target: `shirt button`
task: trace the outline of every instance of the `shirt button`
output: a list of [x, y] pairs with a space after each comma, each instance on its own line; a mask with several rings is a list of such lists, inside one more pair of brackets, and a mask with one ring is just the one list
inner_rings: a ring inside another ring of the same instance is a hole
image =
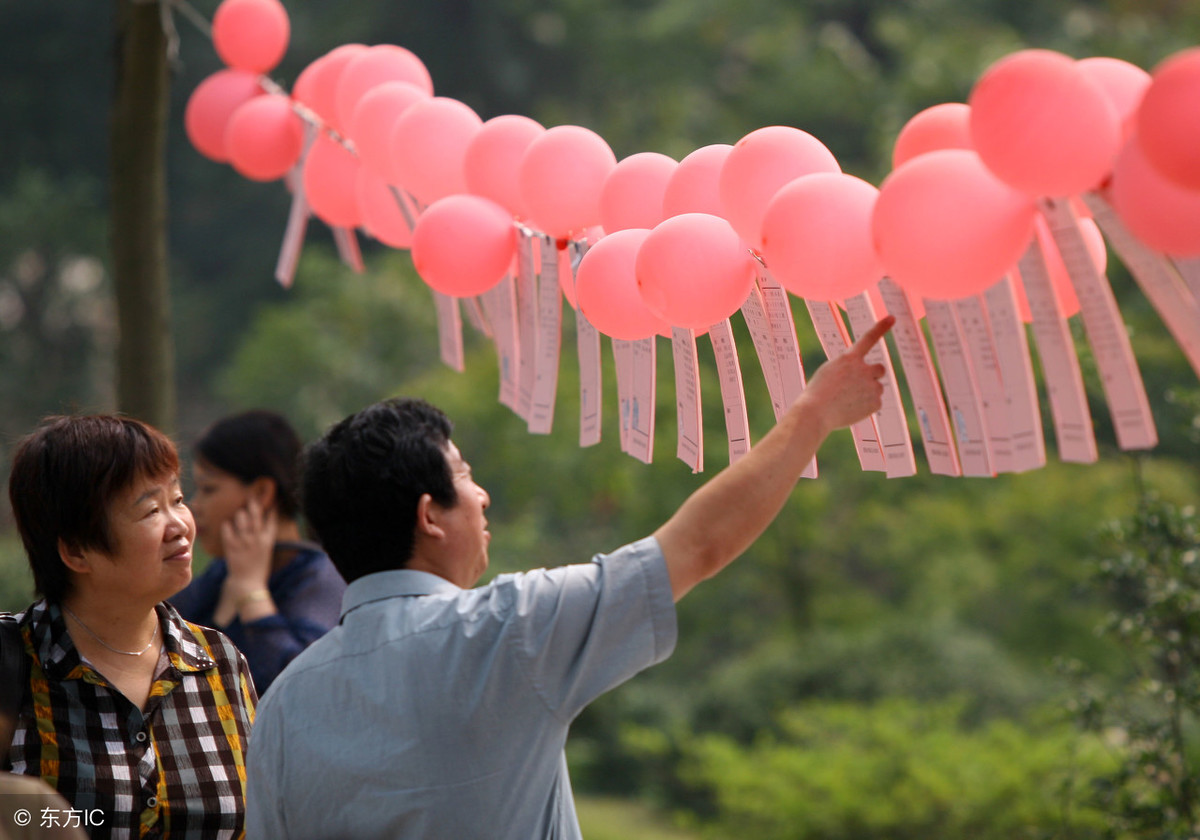
[[139, 743], [144, 743], [147, 739], [147, 733], [143, 730], [139, 731], [135, 734], [135, 740]]

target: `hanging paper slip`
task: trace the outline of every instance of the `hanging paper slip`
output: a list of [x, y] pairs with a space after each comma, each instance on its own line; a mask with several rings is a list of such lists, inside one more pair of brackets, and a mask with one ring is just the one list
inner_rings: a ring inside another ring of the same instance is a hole
[[993, 476], [992, 459], [983, 410], [957, 319], [948, 302], [925, 299], [926, 319], [938, 361], [960, 459], [962, 473], [966, 476]]
[[338, 227], [333, 227], [332, 232], [339, 257], [342, 263], [357, 273], [363, 273], [364, 267], [356, 235], [352, 228]]
[[[916, 463], [903, 406], [890, 355], [885, 340], [880, 340], [868, 353], [865, 358], [867, 364], [882, 364], [885, 370], [881, 408], [875, 415], [876, 427], [879, 434], [888, 477], [904, 477], [916, 474]], [[853, 334], [856, 339], [869, 330], [879, 320], [879, 316], [869, 295], [865, 292], [844, 301]]]
[[559, 278], [558, 249], [553, 239], [543, 237], [540, 241], [541, 253], [541, 273], [537, 286], [537, 335], [534, 362], [534, 378], [528, 425], [531, 434], [549, 434], [552, 427], [556, 396], [561, 348], [562, 294]]
[[1083, 321], [1112, 417], [1118, 444], [1122, 450], [1151, 448], [1157, 444], [1158, 437], [1143, 383], [1128, 336], [1107, 278], [1097, 270], [1078, 227], [1077, 221], [1068, 201], [1042, 198], [1038, 207], [1046, 220], [1079, 300]]
[[1013, 441], [1005, 394], [986, 310], [981, 297], [972, 296], [951, 301], [951, 307], [958, 322], [959, 332], [971, 369], [985, 423], [988, 438], [993, 470], [998, 473], [1014, 472]]
[[517, 401], [515, 410], [518, 416], [528, 421], [531, 416], [538, 335], [538, 316], [537, 283], [534, 266], [535, 233], [520, 227], [518, 235], [516, 295], [518, 338]]
[[306, 122], [302, 153], [297, 164], [287, 173], [293, 196], [283, 241], [275, 270], [275, 279], [285, 288], [291, 288], [295, 273], [307, 228], [307, 221], [310, 214], [310, 208], [303, 189], [303, 167], [309, 151], [319, 131], [315, 124]]
[[1097, 224], [1181, 348], [1196, 374], [1200, 377], [1200, 260], [1175, 258], [1171, 260], [1152, 250], [1131, 234], [1107, 202], [1097, 194], [1086, 194], [1084, 198]]
[[517, 395], [517, 374], [518, 356], [515, 287], [511, 275], [504, 277], [498, 284], [480, 297], [488, 321], [492, 326], [492, 337], [496, 348], [499, 368], [499, 403], [515, 410]]
[[617, 378], [621, 450], [645, 463], [650, 463], [652, 459], [655, 413], [656, 367], [656, 339], [652, 337], [643, 340], [629, 341], [614, 339], [612, 343]]
[[460, 311], [458, 304], [458, 299], [433, 290], [437, 316], [440, 356], [442, 361], [453, 370], [460, 372], [464, 370], [464, 359]]
[[475, 330], [487, 338], [493, 338], [492, 329], [483, 309], [480, 296], [461, 299], [468, 321]]
[[601, 410], [602, 398], [601, 375], [600, 334], [587, 320], [581, 311], [575, 310], [576, 320], [577, 348], [580, 372], [580, 447], [586, 447], [599, 443], [601, 438]]
[[780, 419], [787, 407], [784, 402], [779, 362], [761, 290], [756, 283], [742, 307], [741, 311], [750, 333], [769, 393], [776, 422]]
[[960, 476], [961, 470], [951, 432], [945, 404], [923, 331], [913, 311], [906, 292], [889, 278], [880, 280], [878, 288], [886, 310], [897, 319], [891, 331], [913, 401], [927, 461], [933, 474]]
[[418, 212], [415, 200], [406, 192], [394, 186], [389, 184], [388, 188], [391, 193], [410, 232], [415, 229], [416, 217]]
[[1022, 283], [1031, 312], [1031, 328], [1040, 358], [1054, 422], [1059, 459], [1065, 462], [1092, 463], [1098, 458], [1092, 420], [1072, 335], [1049, 276], [1043, 252], [1035, 238], [1020, 260], [1018, 281]]
[[677, 417], [677, 457], [697, 473], [703, 471], [703, 444], [699, 372], [694, 330], [672, 327], [672, 348], [675, 378]]
[[[794, 320], [787, 291], [778, 283], [764, 265], [759, 272], [756, 284], [761, 293], [775, 351], [774, 356], [778, 365], [781, 400], [785, 411], [798, 398], [805, 388], [805, 377], [801, 362]], [[815, 456], [800, 475], [804, 478], [816, 478], [818, 474]]]
[[1012, 445], [1012, 470], [1020, 472], [1043, 467], [1046, 461], [1045, 445], [1037, 393], [1025, 329], [1020, 317], [1011, 278], [1006, 277], [986, 290], [983, 297], [1003, 390]]
[[736, 345], [730, 321], [727, 319], [711, 327], [708, 334], [713, 347], [722, 395], [724, 415], [729, 442], [730, 464], [734, 463], [749, 451], [750, 445], [748, 423], [743, 384]]
[[[842, 355], [848, 350], [850, 342], [841, 316], [833, 303], [819, 301], [805, 300], [819, 340], [830, 361]], [[873, 415], [854, 424], [850, 427], [861, 467], [865, 471], [887, 471]]]

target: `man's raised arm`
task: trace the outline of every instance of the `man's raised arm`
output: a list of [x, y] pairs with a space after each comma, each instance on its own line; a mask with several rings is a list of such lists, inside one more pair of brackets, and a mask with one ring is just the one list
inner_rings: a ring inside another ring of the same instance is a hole
[[676, 602], [698, 583], [716, 574], [749, 547], [778, 515], [803, 471], [830, 432], [862, 420], [881, 408], [883, 365], [866, 363], [866, 354], [890, 329], [895, 319], [889, 316], [876, 324], [843, 355], [822, 365], [773, 429], [739, 461], [729, 466], [691, 495], [678, 510], [655, 534], [664, 554]]

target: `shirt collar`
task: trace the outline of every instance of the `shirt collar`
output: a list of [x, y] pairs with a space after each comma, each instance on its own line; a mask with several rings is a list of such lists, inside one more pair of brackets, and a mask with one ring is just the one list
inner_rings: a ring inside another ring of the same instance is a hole
[[[43, 600], [34, 604], [30, 611], [30, 629], [33, 647], [37, 655], [39, 664], [48, 677], [57, 680], [82, 678], [82, 659], [68, 631], [60, 605]], [[161, 602], [156, 608], [160, 620], [163, 624], [166, 651], [173, 666], [183, 672], [203, 671], [215, 667], [215, 663], [174, 608]]]
[[371, 602], [405, 596], [418, 596], [457, 592], [462, 590], [457, 585], [439, 576], [427, 572], [408, 569], [400, 569], [374, 573], [355, 580], [349, 584], [344, 594], [342, 604], [342, 618], [355, 609]]

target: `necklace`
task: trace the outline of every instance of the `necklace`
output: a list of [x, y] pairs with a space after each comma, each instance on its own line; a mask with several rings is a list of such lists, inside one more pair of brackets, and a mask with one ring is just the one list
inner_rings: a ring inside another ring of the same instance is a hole
[[61, 604], [63, 610], [69, 615], [89, 634], [106, 649], [119, 654], [130, 656], [140, 656], [150, 649], [158, 637], [159, 623], [156, 619], [151, 640], [141, 650], [135, 651], [128, 651], [115, 648], [108, 644], [94, 631], [89, 627], [71, 610], [65, 604]]

